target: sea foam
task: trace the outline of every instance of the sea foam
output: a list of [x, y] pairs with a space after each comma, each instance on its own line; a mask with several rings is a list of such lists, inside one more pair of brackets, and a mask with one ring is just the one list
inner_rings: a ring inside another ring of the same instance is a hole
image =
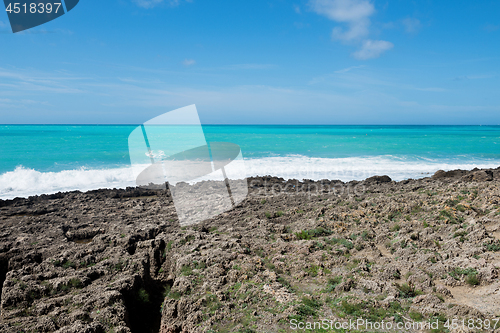
[[[245, 159], [245, 172], [247, 176], [260, 176], [269, 175], [281, 177], [288, 179], [310, 179], [314, 180], [329, 179], [338, 179], [343, 181], [362, 180], [374, 175], [388, 175], [394, 180], [401, 180], [411, 178], [420, 178], [429, 176], [438, 170], [443, 170], [483, 168], [495, 168], [500, 165], [500, 161], [494, 160], [477, 160], [473, 161], [459, 160], [439, 160], [419, 159], [409, 160], [389, 156], [367, 157], [332, 158], [314, 158], [297, 155], [282, 157], [269, 157], [254, 159]], [[135, 186], [134, 174], [129, 166], [105, 169], [88, 169], [84, 168], [54, 172], [42, 172], [20, 166], [13, 170], [0, 175], [0, 199], [11, 199], [17, 197], [27, 197], [32, 195], [49, 194], [65, 191], [79, 190], [84, 191], [102, 188], [124, 188], [130, 186]]]

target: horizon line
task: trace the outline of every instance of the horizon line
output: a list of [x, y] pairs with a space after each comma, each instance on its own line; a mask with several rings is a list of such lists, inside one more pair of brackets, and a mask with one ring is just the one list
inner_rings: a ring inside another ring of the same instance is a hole
[[[500, 124], [434, 124], [215, 124], [217, 123], [203, 124], [202, 122], [201, 126], [500, 126]], [[108, 123], [110, 124], [87, 123], [77, 124], [79, 123], [57, 124], [53, 124], [47, 123], [39, 124], [35, 123], [31, 124], [17, 124], [0, 124], [0, 126], [139, 126], [144, 125], [139, 123], [137, 124], [132, 123], [128, 124], [118, 124]]]

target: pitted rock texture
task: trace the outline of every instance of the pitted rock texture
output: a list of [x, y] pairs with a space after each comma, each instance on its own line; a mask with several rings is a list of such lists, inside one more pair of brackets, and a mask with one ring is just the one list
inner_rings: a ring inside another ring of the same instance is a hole
[[395, 182], [386, 177], [373, 177], [362, 182], [284, 180], [276, 177], [249, 178], [249, 197], [235, 208], [200, 224], [180, 228], [170, 194], [161, 190], [129, 189], [63, 193], [0, 202], [0, 232], [1, 332], [289, 332], [291, 320], [363, 318], [396, 322], [411, 318], [440, 320], [441, 325], [451, 318], [472, 318], [492, 319], [499, 315], [500, 265], [500, 169], [439, 172], [431, 178]]

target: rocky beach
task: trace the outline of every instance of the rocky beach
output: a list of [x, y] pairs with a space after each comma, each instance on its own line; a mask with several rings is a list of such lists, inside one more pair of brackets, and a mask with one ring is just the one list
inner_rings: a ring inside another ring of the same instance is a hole
[[[440, 324], [432, 332], [446, 332], [446, 321], [456, 319], [461, 323], [453, 332], [491, 331], [500, 316], [500, 173], [499, 169], [439, 172], [428, 178], [396, 182], [385, 176], [375, 176], [360, 182], [289, 180], [273, 177], [249, 178], [249, 196], [233, 209], [200, 224], [180, 227], [169, 191], [134, 188], [61, 193], [0, 202], [0, 240], [1, 332], [175, 333], [186, 332], [292, 332], [290, 322], [360, 319], [395, 323], [436, 321]], [[489, 329], [477, 329], [478, 320], [492, 324]], [[356, 332], [352, 330], [319, 330], [309, 332]], [[467, 325], [469, 318], [477, 324], [472, 328]]]

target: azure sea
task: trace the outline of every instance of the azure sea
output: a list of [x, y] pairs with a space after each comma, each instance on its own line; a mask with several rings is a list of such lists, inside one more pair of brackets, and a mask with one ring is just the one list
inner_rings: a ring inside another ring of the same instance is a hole
[[[494, 168], [500, 166], [500, 126], [308, 126], [286, 125], [204, 125], [203, 128], [207, 142], [224, 141], [240, 145], [245, 164], [245, 171], [248, 176], [271, 175], [285, 178], [359, 180], [375, 175], [387, 175], [396, 180], [425, 177], [440, 169], [447, 170], [455, 169]], [[128, 136], [138, 125], [0, 125], [0, 199], [5, 199], [73, 190], [87, 190], [101, 188], [120, 188], [135, 185], [128, 153]]]

